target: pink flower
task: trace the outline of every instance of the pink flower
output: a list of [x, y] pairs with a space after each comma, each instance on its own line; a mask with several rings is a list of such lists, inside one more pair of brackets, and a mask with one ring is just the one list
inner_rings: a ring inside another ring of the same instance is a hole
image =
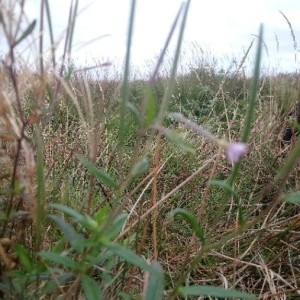
[[238, 142], [234, 143], [228, 143], [226, 146], [227, 155], [228, 159], [231, 163], [235, 163], [239, 161], [242, 155], [244, 155], [247, 151], [247, 144]]

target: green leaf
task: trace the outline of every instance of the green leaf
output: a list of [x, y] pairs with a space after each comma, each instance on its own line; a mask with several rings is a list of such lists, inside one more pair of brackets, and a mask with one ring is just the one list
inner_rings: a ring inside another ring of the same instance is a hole
[[221, 299], [228, 298], [232, 299], [236, 299], [253, 300], [258, 299], [256, 296], [242, 292], [239, 291], [226, 289], [218, 287], [210, 286], [189, 286], [185, 287], [180, 287], [179, 290], [180, 294], [186, 297], [189, 296], [206, 296], [217, 297]]
[[164, 128], [163, 131], [164, 135], [174, 144], [185, 152], [191, 153], [191, 154], [195, 155], [196, 151], [186, 143], [186, 141], [178, 134], [177, 133], [166, 128]]
[[54, 215], [50, 215], [49, 217], [56, 222], [56, 223], [60, 228], [64, 234], [65, 239], [72, 245], [78, 241], [84, 240], [83, 236], [76, 232], [73, 227], [62, 218], [60, 216]]
[[119, 139], [119, 145], [118, 149], [120, 150], [124, 144], [125, 137], [128, 127], [126, 123], [126, 108], [129, 96], [129, 89], [130, 71], [131, 67], [130, 65], [131, 47], [133, 35], [133, 30], [134, 18], [135, 14], [136, 0], [132, 0], [131, 3], [129, 22], [127, 38], [126, 57], [125, 55], [124, 71], [123, 80], [120, 93], [121, 98], [120, 109], [120, 114], [119, 131], [118, 135]]
[[111, 211], [110, 205], [108, 204], [104, 205], [95, 215], [95, 220], [99, 223], [97, 224], [102, 224], [106, 222], [104, 221], [107, 221], [110, 215]]
[[[55, 280], [46, 281], [45, 287], [43, 288], [42, 293], [43, 295], [54, 292], [56, 290], [61, 286], [71, 281], [75, 278], [75, 275], [72, 273], [65, 273], [61, 275], [55, 275]], [[40, 277], [39, 279], [41, 279]]]
[[191, 228], [195, 233], [200, 240], [201, 242], [205, 242], [205, 238], [204, 231], [200, 225], [199, 224], [197, 219], [195, 215], [183, 209], [179, 208], [177, 208], [171, 212], [171, 216], [173, 216], [178, 215], [188, 223]]
[[94, 175], [97, 180], [110, 187], [114, 189], [118, 189], [118, 185], [112, 177], [106, 172], [104, 170], [97, 167], [91, 162], [79, 156], [79, 159], [80, 161], [87, 170], [93, 175]]
[[34, 20], [27, 28], [23, 33], [20, 38], [16, 40], [13, 46], [15, 47], [16, 46], [24, 39], [30, 34], [31, 34], [34, 29], [36, 25], [36, 20]]
[[128, 262], [133, 264], [141, 268], [142, 269], [147, 271], [151, 273], [156, 272], [156, 269], [155, 269], [143, 258], [139, 256], [130, 250], [123, 247], [119, 245], [115, 244], [109, 244], [105, 246], [111, 251], [111, 252], [120, 257], [124, 259]]
[[128, 101], [126, 104], [126, 108], [128, 108], [132, 113], [136, 120], [139, 126], [141, 123], [141, 118], [140, 113], [137, 108], [134, 104]]
[[35, 140], [37, 143], [38, 148], [37, 149], [37, 165], [36, 169], [37, 191], [37, 195], [35, 203], [36, 205], [36, 218], [35, 225], [36, 243], [39, 248], [42, 244], [43, 235], [44, 231], [45, 211], [46, 188], [45, 169], [45, 164], [44, 147], [43, 142], [42, 135], [39, 128], [35, 125]]
[[146, 91], [146, 99], [147, 103], [146, 110], [146, 114], [145, 125], [148, 126], [155, 122], [154, 121], [156, 116], [156, 112], [157, 108], [156, 107], [156, 102], [153, 93], [149, 87]]
[[285, 200], [286, 203], [299, 204], [300, 204], [300, 192], [296, 192], [288, 194]]
[[33, 262], [33, 261], [30, 255], [24, 246], [20, 244], [16, 244], [15, 248], [16, 254], [17, 252], [18, 257], [25, 269], [25, 270], [29, 272], [33, 270], [34, 269]]
[[43, 251], [38, 254], [45, 260], [47, 260], [64, 266], [73, 270], [82, 271], [83, 269], [83, 264], [75, 261], [69, 257], [65, 256], [64, 255], [52, 252], [47, 252]]
[[225, 191], [229, 192], [229, 194], [233, 196], [233, 198], [237, 204], [239, 203], [238, 198], [238, 196], [236, 192], [233, 187], [229, 185], [226, 181], [220, 180], [212, 180], [208, 182], [208, 184], [222, 188]]
[[81, 224], [90, 230], [97, 230], [99, 227], [99, 225], [97, 221], [88, 216], [85, 216], [81, 214], [75, 210], [65, 205], [52, 203], [53, 204], [49, 204], [49, 206], [57, 209], [60, 211], [61, 211], [72, 217], [73, 217], [76, 222]]
[[133, 167], [131, 171], [131, 174], [133, 177], [141, 175], [146, 172], [149, 168], [149, 159], [148, 161], [147, 157], [142, 157]]
[[156, 300], [163, 299], [164, 293], [164, 273], [162, 268], [159, 263], [155, 262], [154, 261], [151, 265], [155, 270], [156, 271], [151, 274], [150, 273], [150, 278], [149, 280], [145, 299], [147, 300], [158, 299]]
[[65, 205], [53, 203], [52, 202], [49, 206], [54, 208], [74, 218], [77, 222], [82, 223], [84, 222], [86, 218], [81, 214], [75, 210]]
[[85, 295], [87, 300], [98, 300], [104, 299], [101, 291], [99, 288], [99, 284], [94, 280], [86, 275], [83, 275], [81, 278], [81, 284]]
[[126, 213], [121, 213], [123, 214], [119, 214], [113, 221], [112, 224], [110, 224], [107, 231], [105, 231], [105, 238], [109, 239], [114, 239], [120, 232], [121, 231], [124, 224], [128, 216], [128, 214]]

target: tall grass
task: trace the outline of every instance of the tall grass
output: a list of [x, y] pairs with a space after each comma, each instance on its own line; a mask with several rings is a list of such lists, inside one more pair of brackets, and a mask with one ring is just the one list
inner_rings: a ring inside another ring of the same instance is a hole
[[[130, 5], [127, 50], [123, 75], [109, 79], [97, 78], [95, 70], [84, 68], [79, 71], [71, 59], [78, 5], [78, 1], [71, 1], [62, 62], [57, 59], [50, 1], [40, 1], [40, 21], [27, 20], [21, 2], [1, 2], [1, 25], [7, 47], [7, 55], [2, 59], [0, 103], [0, 218], [1, 298], [8, 299], [215, 299], [286, 299], [299, 296], [299, 167], [300, 144], [294, 135], [291, 146], [280, 147], [280, 137], [287, 122], [287, 117], [299, 96], [298, 74], [260, 74], [263, 37], [262, 26], [255, 42], [257, 46], [253, 55], [252, 44], [235, 69], [221, 70], [200, 60], [184, 74], [178, 74], [181, 47], [190, 1], [183, 3], [174, 19], [161, 54], [155, 63], [148, 80], [131, 80], [131, 42], [135, 16], [135, 1]], [[16, 54], [26, 42], [37, 34], [37, 22], [40, 30], [38, 42], [39, 55], [37, 73]], [[243, 69], [245, 62], [252, 54], [255, 61], [252, 77], [246, 76]], [[50, 64], [45, 54], [46, 24], [49, 29], [51, 52]], [[173, 58], [166, 54], [171, 39], [178, 40]], [[161, 76], [164, 60], [172, 61], [168, 76]], [[293, 44], [297, 45], [291, 24], [283, 14], [292, 33]], [[177, 26], [179, 35], [175, 36]]]

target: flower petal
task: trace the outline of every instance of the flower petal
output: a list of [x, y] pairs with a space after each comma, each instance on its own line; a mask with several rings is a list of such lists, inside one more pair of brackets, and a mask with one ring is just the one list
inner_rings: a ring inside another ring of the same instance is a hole
[[227, 154], [228, 158], [231, 163], [235, 163], [239, 161], [242, 155], [244, 155], [247, 151], [248, 146], [244, 143], [236, 142], [238, 143], [229, 143], [226, 150], [227, 150]]

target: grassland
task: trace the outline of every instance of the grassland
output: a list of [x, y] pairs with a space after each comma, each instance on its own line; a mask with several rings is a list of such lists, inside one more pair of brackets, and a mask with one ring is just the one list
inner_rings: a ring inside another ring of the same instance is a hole
[[[0, 70], [0, 259], [0, 298], [10, 299], [299, 299], [300, 271], [299, 165], [300, 145], [295, 133], [289, 145], [281, 145], [283, 132], [289, 123], [297, 130], [295, 120], [288, 115], [299, 99], [299, 76], [298, 72], [259, 74], [262, 34], [258, 37], [254, 73], [250, 76], [244, 73], [243, 58], [238, 67], [227, 72], [205, 62], [192, 66], [186, 74], [177, 73], [182, 36], [178, 37], [177, 51], [172, 59], [172, 69], [166, 77], [153, 69], [151, 78], [147, 80], [130, 80], [130, 64], [125, 63], [124, 76], [108, 79], [98, 78], [94, 70], [79, 70], [67, 60], [57, 63], [54, 52], [51, 63], [46, 63], [42, 55], [37, 73], [17, 59], [16, 47], [32, 34], [33, 23], [24, 29], [13, 27], [13, 21], [2, 18], [1, 22], [9, 50]], [[228, 160], [229, 147], [239, 142], [248, 147], [234, 163]], [[175, 24], [183, 31], [188, 4], [179, 11], [183, 17], [181, 22], [175, 18]], [[70, 7], [70, 16], [76, 19], [76, 10]], [[15, 28], [16, 36], [11, 35], [9, 28]], [[65, 45], [71, 45], [71, 33]], [[67, 32], [73, 32], [71, 21]], [[2, 11], [12, 7], [1, 5]], [[157, 69], [162, 66], [158, 60]]]

